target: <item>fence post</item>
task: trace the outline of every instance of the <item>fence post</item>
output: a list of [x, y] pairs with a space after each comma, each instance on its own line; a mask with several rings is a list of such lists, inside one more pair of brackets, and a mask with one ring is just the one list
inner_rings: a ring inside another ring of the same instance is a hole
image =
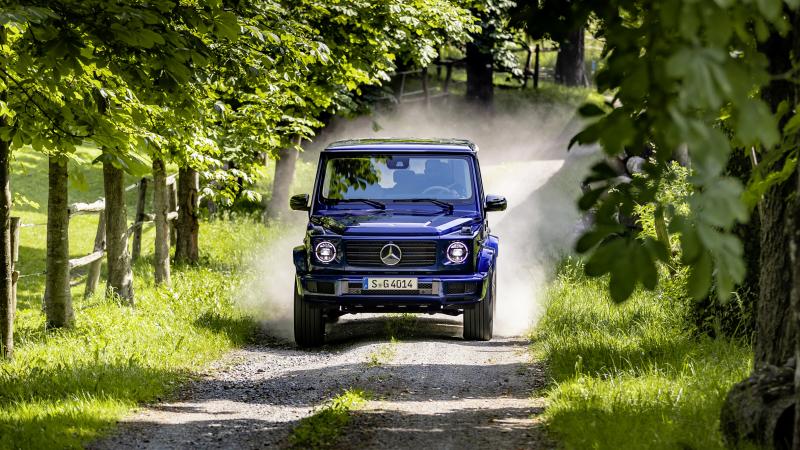
[[[92, 296], [96, 289], [100, 276], [102, 262], [102, 258], [100, 258], [90, 264], [88, 270], [84, 299]], [[106, 241], [105, 210], [99, 213], [98, 226], [94, 243], [93, 252], [104, 251]]]
[[424, 94], [425, 102], [426, 106], [430, 106], [430, 96], [428, 84], [428, 71], [426, 66], [421, 72], [422, 89]]
[[398, 96], [397, 97], [398, 103], [402, 103], [405, 87], [406, 73], [402, 71], [401, 76], [400, 91]]
[[527, 84], [531, 74], [531, 68], [532, 50], [530, 46], [526, 46], [527, 53], [523, 81], [523, 88], [527, 88]]
[[533, 83], [534, 89], [538, 89], [539, 85], [540, 67], [540, 48], [539, 44], [536, 44], [535, 49], [534, 77], [534, 81]]
[[142, 223], [145, 218], [145, 210], [147, 195], [146, 197], [147, 189], [147, 178], [142, 178], [139, 183], [137, 205], [133, 233], [132, 254], [132, 260], [137, 260], [141, 254], [141, 239], [143, 226]]
[[19, 259], [20, 225], [20, 217], [10, 217], [10, 235], [11, 241], [10, 243], [11, 253], [10, 257], [11, 263], [12, 287], [11, 292], [11, 309], [14, 313], [16, 311], [17, 297], [17, 284], [19, 276], [19, 271], [16, 270], [16, 265]]
[[453, 64], [452, 62], [448, 62], [446, 68], [446, 72], [444, 84], [443, 89], [444, 93], [449, 94], [449, 86], [451, 81]]
[[[177, 175], [172, 178], [172, 183], [168, 185], [168, 198], [169, 212], [177, 212], [177, 200], [178, 202], [177, 193]], [[177, 241], [177, 237], [175, 223], [175, 219], [169, 221], [170, 244], [173, 248], [175, 246]]]

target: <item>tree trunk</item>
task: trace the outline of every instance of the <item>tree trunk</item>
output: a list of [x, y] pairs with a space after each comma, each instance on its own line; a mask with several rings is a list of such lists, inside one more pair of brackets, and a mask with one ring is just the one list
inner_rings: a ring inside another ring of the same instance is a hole
[[[800, 432], [796, 410], [800, 381], [800, 346], [798, 326], [800, 321], [800, 274], [798, 270], [798, 250], [800, 239], [798, 228], [800, 217], [800, 181], [796, 172], [789, 180], [768, 190], [759, 204], [759, 214], [761, 221], [759, 293], [756, 315], [756, 329], [754, 347], [754, 370], [750, 377], [733, 387], [724, 404], [721, 419], [723, 435], [731, 446], [738, 447], [745, 443], [775, 448], [800, 448], [800, 439], [795, 438]], [[759, 46], [768, 59], [772, 81], [761, 92], [762, 96], [775, 112], [784, 100], [796, 107], [800, 94], [800, 86], [797, 81], [780, 76], [790, 72], [800, 43], [800, 13], [786, 11], [791, 27], [784, 37], [774, 31], [768, 40]]]
[[[13, 357], [13, 339], [15, 310], [12, 281], [13, 271], [11, 254], [12, 250], [10, 230], [11, 200], [9, 173], [9, 162], [11, 154], [10, 141], [0, 140], [0, 228], [0, 279], [0, 359]], [[5, 28], [0, 27], [0, 45], [6, 45], [6, 33]], [[0, 128], [6, 127], [7, 123], [6, 115], [1, 115], [0, 120]], [[0, 94], [0, 100], [7, 101], [7, 90], [4, 89]]]
[[[292, 182], [293, 182], [296, 163], [299, 152], [292, 146], [287, 148], [281, 149], [278, 153], [278, 158], [275, 163], [275, 172], [272, 190], [272, 196], [265, 212], [265, 219], [270, 220], [276, 220], [288, 210], [289, 196]], [[295, 138], [297, 145], [301, 144], [301, 139], [299, 136]]]
[[199, 182], [199, 173], [190, 167], [180, 168], [178, 180], [178, 216], [176, 228], [177, 234], [175, 257], [175, 262], [194, 264], [198, 262], [199, 256], [198, 240], [199, 224], [198, 214]]
[[163, 159], [155, 158], [153, 161], [153, 182], [155, 227], [156, 231], [154, 256], [155, 276], [155, 280], [156, 284], [164, 284], [167, 286], [171, 286], [170, 269], [170, 246], [169, 225], [167, 216], [169, 212], [169, 201], [166, 180], [165, 164]]
[[795, 328], [795, 350], [794, 359], [795, 363], [794, 384], [794, 421], [793, 428], [794, 430], [792, 439], [794, 450], [800, 450], [800, 330], [796, 330], [800, 323], [800, 165], [795, 172], [795, 176], [797, 180], [795, 195], [795, 208], [792, 228], [794, 232], [792, 251], [792, 265], [794, 268], [794, 283], [792, 289], [792, 304]]
[[563, 41], [559, 43], [559, 50], [556, 62], [554, 78], [557, 83], [569, 86], [588, 86], [588, 80], [585, 72], [584, 59], [584, 29], [582, 27], [568, 33]]
[[[3, 229], [0, 229], [0, 358], [11, 358], [13, 354], [13, 338], [15, 309], [12, 292], [12, 269], [10, 224], [11, 206], [11, 197], [9, 176], [10, 142], [0, 139], [0, 225]], [[0, 119], [0, 129], [6, 125], [6, 121], [3, 115]]]
[[67, 161], [65, 157], [52, 156], [49, 158], [47, 236], [45, 298], [45, 308], [47, 328], [64, 328], [72, 326], [74, 320], [70, 288], [69, 249], [68, 231], [69, 227], [68, 198], [68, 176]]
[[127, 220], [127, 209], [125, 200], [124, 177], [122, 169], [114, 167], [111, 163], [103, 163], [103, 171], [104, 189], [105, 193], [106, 245], [108, 274], [106, 292], [107, 296], [117, 296], [133, 306], [134, 300], [133, 277], [131, 263], [131, 257], [128, 251]]
[[475, 38], [479, 41], [468, 43], [466, 47], [466, 67], [467, 75], [466, 98], [468, 101], [483, 107], [491, 108], [493, 104], [493, 56], [491, 52], [484, 49], [485, 45], [481, 45], [480, 38]]

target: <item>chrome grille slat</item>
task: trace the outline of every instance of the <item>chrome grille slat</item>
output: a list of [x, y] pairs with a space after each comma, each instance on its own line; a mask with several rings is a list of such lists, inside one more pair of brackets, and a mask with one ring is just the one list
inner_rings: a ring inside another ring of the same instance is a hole
[[390, 267], [384, 264], [380, 258], [380, 251], [383, 247], [391, 242], [396, 245], [401, 249], [402, 255], [401, 261], [396, 265], [391, 267], [423, 267], [436, 265], [437, 251], [436, 241], [369, 241], [353, 240], [345, 242], [345, 257], [349, 265], [365, 267]]

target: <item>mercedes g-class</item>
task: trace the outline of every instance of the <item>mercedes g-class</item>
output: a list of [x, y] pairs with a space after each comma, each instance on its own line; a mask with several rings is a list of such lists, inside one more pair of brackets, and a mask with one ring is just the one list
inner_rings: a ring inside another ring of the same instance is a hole
[[309, 217], [304, 243], [293, 250], [296, 275], [294, 294], [294, 333], [297, 344], [303, 348], [323, 345], [326, 322], [335, 322], [341, 315], [353, 313], [409, 312], [463, 315], [463, 337], [468, 340], [488, 340], [492, 338], [495, 306], [498, 238], [490, 234], [487, 212], [506, 210], [505, 197], [484, 194], [476, 146], [468, 140], [385, 139], [338, 141], [321, 152], [313, 193], [292, 196], [290, 209], [308, 211]]

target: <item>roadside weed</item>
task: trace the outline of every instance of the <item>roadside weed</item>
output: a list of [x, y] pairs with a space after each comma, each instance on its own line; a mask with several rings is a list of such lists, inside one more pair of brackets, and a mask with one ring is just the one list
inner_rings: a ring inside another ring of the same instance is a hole
[[378, 367], [391, 361], [396, 354], [396, 347], [399, 341], [392, 336], [389, 343], [380, 345], [377, 349], [369, 354], [367, 364], [368, 367]]
[[372, 396], [365, 391], [358, 389], [349, 389], [327, 402], [315, 411], [312, 415], [301, 420], [291, 433], [288, 439], [291, 448], [304, 449], [315, 449], [326, 448], [335, 444], [336, 440], [350, 421], [350, 412], [359, 409]]

